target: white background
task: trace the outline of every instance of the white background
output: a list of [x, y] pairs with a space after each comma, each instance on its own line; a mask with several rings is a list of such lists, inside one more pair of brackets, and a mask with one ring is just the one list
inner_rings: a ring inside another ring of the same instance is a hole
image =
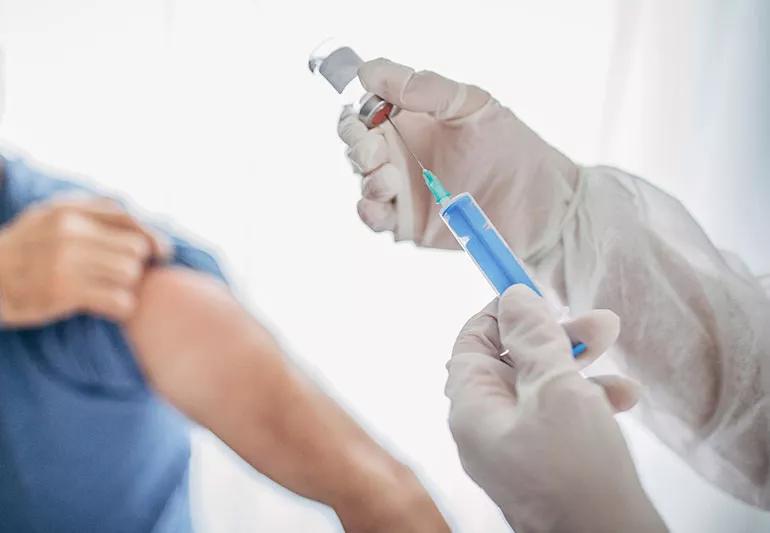
[[[585, 163], [612, 162], [647, 176], [681, 194], [710, 230], [746, 234], [733, 209], [721, 212], [713, 196], [702, 192], [688, 199], [691, 183], [681, 175], [683, 166], [655, 162], [676, 160], [676, 152], [655, 160], [654, 146], [610, 135], [620, 127], [606, 113], [610, 66], [620, 16], [611, 0], [506, 2], [477, 1], [297, 2], [185, 0], [0, 0], [0, 43], [6, 52], [7, 112], [0, 129], [1, 138], [45, 165], [90, 178], [196, 235], [220, 254], [243, 300], [271, 325], [293, 355], [387, 446], [421, 475], [457, 530], [491, 532], [508, 530], [496, 509], [461, 470], [447, 427], [443, 368], [459, 326], [493, 296], [467, 259], [455, 253], [419, 250], [367, 231], [354, 212], [359, 189], [335, 134], [338, 105], [330, 88], [307, 71], [307, 53], [328, 35], [345, 38], [364, 58], [382, 56], [484, 86], [572, 158]], [[250, 471], [202, 430], [195, 435], [193, 495], [200, 531], [337, 531], [339, 527], [329, 510], [292, 496]], [[736, 502], [701, 481], [633, 421], [623, 419], [645, 486], [674, 531], [754, 531], [770, 526], [768, 516]], [[767, 256], [736, 237], [736, 248], [767, 267]], [[658, 129], [638, 130], [654, 136]]]

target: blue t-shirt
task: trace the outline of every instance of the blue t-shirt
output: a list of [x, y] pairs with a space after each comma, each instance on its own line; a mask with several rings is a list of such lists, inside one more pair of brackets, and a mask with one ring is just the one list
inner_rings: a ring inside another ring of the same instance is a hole
[[[188, 496], [189, 437], [187, 420], [150, 390], [118, 325], [89, 316], [78, 316], [43, 327], [23, 330], [0, 329], [0, 532], [188, 532], [192, 530]], [[5, 180], [0, 179], [0, 226], [5, 225], [35, 202], [78, 189], [77, 185], [40, 174], [18, 159], [5, 162]], [[175, 238], [175, 263], [223, 278], [215, 261], [207, 254]]]

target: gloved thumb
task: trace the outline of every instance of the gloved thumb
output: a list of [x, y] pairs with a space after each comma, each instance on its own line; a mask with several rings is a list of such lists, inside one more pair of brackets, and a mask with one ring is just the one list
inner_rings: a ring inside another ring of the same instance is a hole
[[486, 410], [496, 405], [507, 408], [515, 396], [514, 384], [515, 380], [514, 370], [499, 358], [501, 351], [497, 321], [495, 317], [497, 303], [495, 299], [467, 322], [459, 334], [454, 346], [451, 359], [447, 364], [448, 375], [444, 393], [453, 402], [450, 414], [450, 427], [456, 424], [452, 421], [463, 420], [467, 417], [462, 413], [475, 413], [480, 404], [484, 404]]
[[490, 95], [478, 87], [464, 84], [446, 78], [430, 71], [415, 72], [412, 68], [380, 58], [365, 63], [359, 67], [358, 74], [364, 88], [393, 104], [408, 111], [428, 113], [438, 119], [447, 120], [468, 116], [479, 109], [490, 100]]
[[474, 353], [486, 355], [493, 357], [497, 359], [501, 352], [498, 324], [495, 316], [497, 305], [497, 300], [494, 300], [488, 304], [478, 313], [469, 319], [459, 333], [452, 351], [453, 356], [463, 353]]
[[577, 372], [577, 367], [572, 356], [570, 341], [565, 331], [554, 318], [551, 309], [546, 301], [524, 284], [516, 284], [506, 290], [499, 300], [497, 317], [502, 347], [508, 351], [508, 357], [517, 372], [518, 379], [526, 381], [545, 379], [567, 372]]

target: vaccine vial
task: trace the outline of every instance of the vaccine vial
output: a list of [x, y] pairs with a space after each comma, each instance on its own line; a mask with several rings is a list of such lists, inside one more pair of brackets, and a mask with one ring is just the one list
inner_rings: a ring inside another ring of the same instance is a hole
[[348, 46], [342, 45], [335, 40], [331, 39], [324, 42], [311, 53], [308, 64], [309, 68], [313, 73], [322, 76], [341, 96], [343, 104], [351, 105], [354, 111], [358, 113], [360, 120], [370, 129], [382, 124], [388, 117], [394, 116], [398, 111], [397, 107], [374, 94], [365, 90], [358, 79], [358, 67], [365, 62]]

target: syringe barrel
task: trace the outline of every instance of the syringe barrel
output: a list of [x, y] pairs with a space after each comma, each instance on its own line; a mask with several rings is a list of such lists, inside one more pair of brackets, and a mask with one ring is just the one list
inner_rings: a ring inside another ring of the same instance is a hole
[[464, 249], [473, 260], [497, 293], [501, 294], [512, 285], [519, 283], [525, 284], [542, 297], [541, 292], [487, 216], [469, 193], [462, 193], [451, 199], [440, 211], [441, 217]]
[[[442, 205], [440, 215], [465, 251], [469, 255], [498, 294], [504, 293], [506, 289], [515, 284], [525, 284], [542, 297], [542, 293], [490, 220], [470, 194], [461, 193]], [[587, 346], [580, 341], [572, 343], [572, 352], [575, 358], [587, 350]]]

